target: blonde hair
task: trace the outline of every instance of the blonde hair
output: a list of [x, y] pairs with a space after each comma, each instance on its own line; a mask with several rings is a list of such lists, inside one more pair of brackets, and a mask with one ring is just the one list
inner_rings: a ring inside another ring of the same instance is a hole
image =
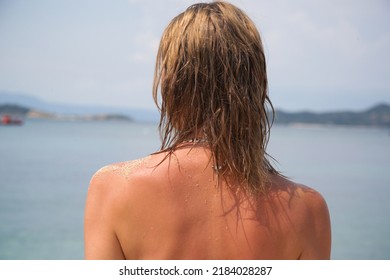
[[[245, 190], [254, 193], [264, 190], [264, 184], [269, 173], [277, 173], [268, 160], [266, 151], [271, 123], [268, 113], [274, 114], [273, 106], [269, 99], [265, 57], [261, 38], [254, 24], [242, 10], [226, 2], [214, 1], [216, 2], [194, 4], [173, 19], [163, 33], [157, 56], [153, 90], [153, 97], [161, 112], [159, 127], [162, 139], [161, 150], [172, 152], [177, 146], [194, 137], [206, 138], [218, 173], [223, 177], [230, 186], [240, 185]], [[159, 102], [159, 90], [161, 95], [161, 106]]]

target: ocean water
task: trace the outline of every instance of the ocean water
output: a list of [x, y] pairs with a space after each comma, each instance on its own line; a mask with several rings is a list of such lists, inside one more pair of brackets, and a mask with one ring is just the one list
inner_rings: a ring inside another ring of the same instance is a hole
[[[156, 125], [121, 122], [67, 122], [29, 121], [20, 127], [0, 127], [0, 259], [83, 259], [83, 216], [85, 199], [90, 178], [97, 169], [110, 163], [138, 158], [158, 150], [160, 142]], [[273, 126], [268, 152], [277, 160], [276, 166], [287, 176], [296, 181], [313, 187], [322, 193], [328, 204], [331, 215], [333, 239], [332, 252], [332, 259], [390, 259], [390, 202], [390, 131], [383, 129], [332, 127], [307, 127]]]

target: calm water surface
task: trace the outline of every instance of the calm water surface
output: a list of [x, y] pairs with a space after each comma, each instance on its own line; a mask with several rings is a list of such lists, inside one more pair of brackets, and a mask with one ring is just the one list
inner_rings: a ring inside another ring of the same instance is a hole
[[[160, 141], [155, 125], [120, 122], [64, 122], [30, 121], [20, 127], [0, 127], [0, 259], [83, 259], [83, 215], [85, 198], [90, 178], [97, 169], [109, 163], [139, 158], [159, 149]], [[274, 126], [269, 146], [269, 153], [278, 160], [277, 167], [292, 179], [315, 188], [321, 192], [327, 201], [331, 213], [333, 236], [332, 258], [337, 259], [390, 259], [390, 224], [388, 220], [390, 208], [390, 135], [388, 130], [359, 128], [319, 127], [296, 127]]]

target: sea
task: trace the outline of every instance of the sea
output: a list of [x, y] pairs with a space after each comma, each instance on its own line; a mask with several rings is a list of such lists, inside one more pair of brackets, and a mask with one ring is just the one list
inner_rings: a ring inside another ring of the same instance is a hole
[[[86, 195], [91, 176], [101, 167], [111, 163], [139, 158], [159, 150], [160, 140], [156, 124], [150, 123], [146, 124], [120, 121], [101, 121], [103, 122], [28, 120], [21, 126], [0, 126], [0, 260], [62, 260], [83, 259], [83, 219]], [[377, 128], [326, 126], [283, 126], [273, 125], [267, 152], [276, 160], [274, 164], [283, 174], [293, 180], [312, 187], [319, 191], [327, 201], [331, 217], [332, 229], [332, 259], [351, 260], [363, 259], [367, 260], [390, 259], [390, 130]]]

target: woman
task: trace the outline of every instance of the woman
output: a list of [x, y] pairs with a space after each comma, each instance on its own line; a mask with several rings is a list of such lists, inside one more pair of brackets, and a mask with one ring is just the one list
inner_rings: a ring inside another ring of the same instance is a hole
[[85, 258], [90, 259], [330, 259], [331, 238], [329, 214], [325, 201], [319, 193], [308, 187], [291, 182], [279, 174], [269, 162], [266, 151], [273, 108], [268, 96], [266, 66], [261, 38], [254, 24], [242, 10], [228, 3], [216, 1], [211, 3], [202, 3], [193, 5], [173, 19], [164, 32], [158, 49], [153, 95], [161, 112], [160, 127], [162, 138], [162, 146], [160, 151], [142, 159], [110, 165], [99, 170], [92, 178], [88, 194], [85, 217]]

